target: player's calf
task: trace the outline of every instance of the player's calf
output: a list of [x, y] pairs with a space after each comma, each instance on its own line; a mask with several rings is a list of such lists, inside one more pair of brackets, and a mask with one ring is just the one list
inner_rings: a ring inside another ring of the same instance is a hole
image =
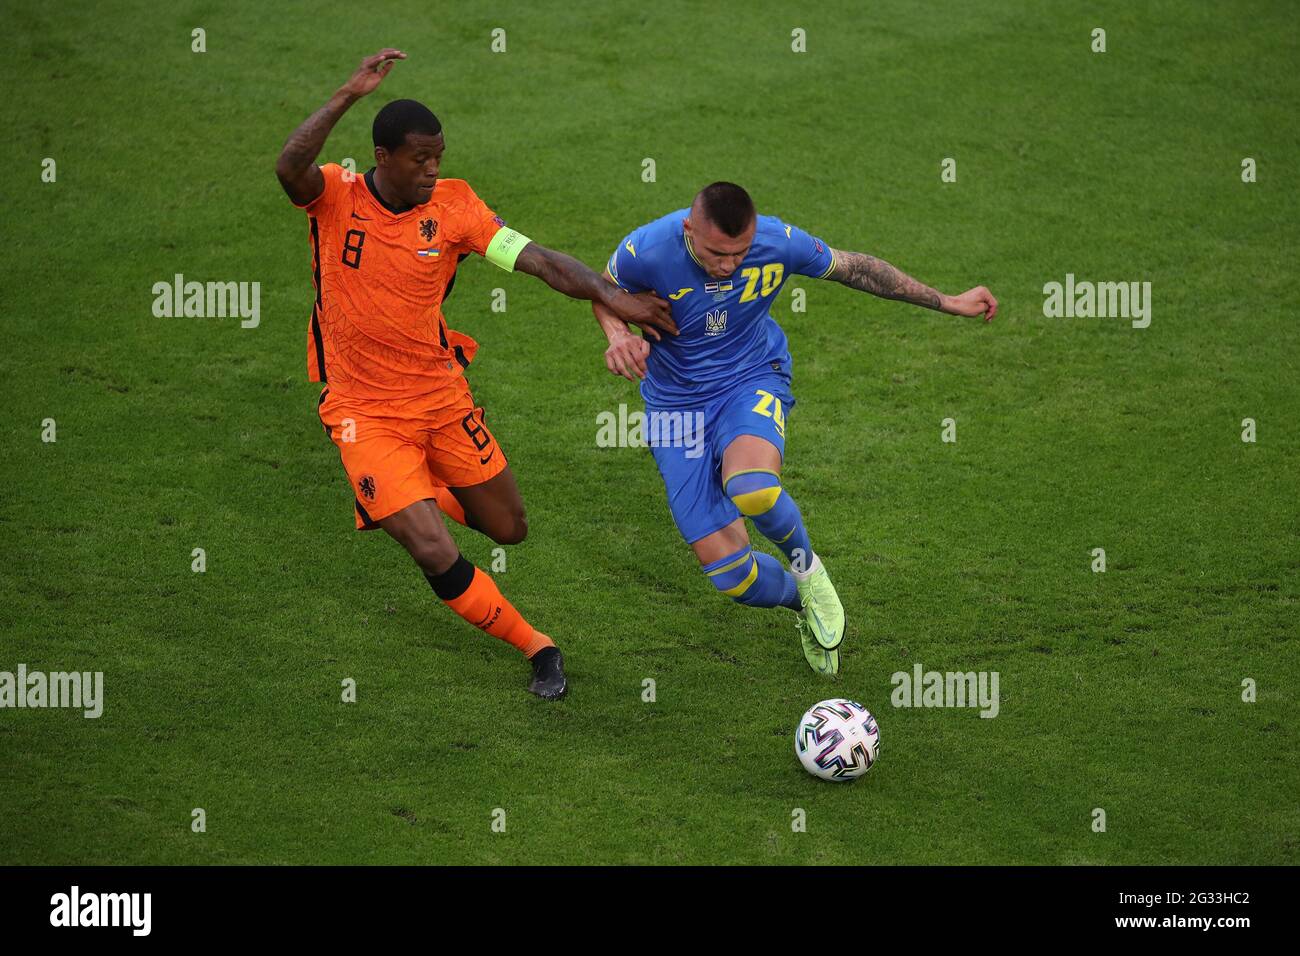
[[787, 558], [797, 575], [811, 569], [814, 558], [810, 541], [800, 510], [794, 500], [783, 487], [778, 473], [765, 469], [749, 469], [735, 472], [724, 479], [724, 491], [744, 516], [750, 519], [756, 529], [777, 546]]
[[390, 519], [383, 519], [379, 523], [407, 552], [426, 576], [435, 576], [446, 572], [460, 556], [458, 546], [441, 522], [436, 519], [431, 511], [427, 521], [398, 523]]
[[783, 606], [798, 611], [801, 606], [795, 579], [776, 559], [762, 552], [755, 552], [747, 545], [733, 554], [703, 566], [705, 574], [719, 591], [739, 603], [756, 607], [770, 607]]
[[492, 577], [486, 572], [470, 563], [458, 553], [453, 565], [439, 574], [426, 574], [426, 578], [437, 596], [463, 619], [489, 634], [509, 643], [530, 659], [546, 648], [555, 646], [550, 638], [533, 628], [501, 593]]
[[562, 658], [558, 654], [540, 653], [555, 646], [548, 636], [533, 628], [501, 593], [492, 577], [466, 560], [461, 554], [435, 509], [421, 500], [378, 523], [405, 548], [420, 567], [437, 597], [464, 620], [487, 633], [512, 645], [533, 662], [533, 678], [529, 690], [546, 699], [559, 699], [567, 690]]

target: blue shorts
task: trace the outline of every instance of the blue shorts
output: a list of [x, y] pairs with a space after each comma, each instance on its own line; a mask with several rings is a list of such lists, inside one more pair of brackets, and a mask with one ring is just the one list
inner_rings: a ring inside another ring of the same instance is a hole
[[694, 409], [662, 409], [646, 404], [645, 436], [665, 484], [669, 508], [681, 535], [690, 544], [733, 523], [741, 514], [722, 488], [720, 469], [725, 448], [739, 435], [755, 435], [772, 443], [784, 455], [786, 416], [795, 403], [790, 388], [790, 379], [777, 372], [746, 380], [721, 396], [707, 398]]

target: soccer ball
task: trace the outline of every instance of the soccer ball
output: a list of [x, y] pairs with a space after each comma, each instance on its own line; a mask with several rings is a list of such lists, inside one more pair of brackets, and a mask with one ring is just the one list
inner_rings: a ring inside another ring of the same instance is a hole
[[875, 762], [879, 753], [879, 730], [874, 716], [859, 703], [845, 699], [828, 699], [815, 704], [801, 718], [795, 732], [795, 752], [800, 762], [809, 773], [824, 780], [839, 782], [850, 782], [865, 774]]

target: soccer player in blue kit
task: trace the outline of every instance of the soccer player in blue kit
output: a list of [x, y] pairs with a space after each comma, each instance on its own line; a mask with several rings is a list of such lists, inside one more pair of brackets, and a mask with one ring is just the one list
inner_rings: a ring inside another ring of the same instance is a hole
[[[998, 302], [982, 285], [954, 297], [939, 293], [872, 255], [837, 250], [805, 232], [772, 216], [758, 216], [748, 192], [733, 183], [717, 182], [700, 191], [690, 208], [676, 211], [631, 232], [610, 257], [604, 277], [630, 293], [655, 295], [669, 300], [678, 335], [646, 340], [598, 302], [592, 308], [610, 343], [605, 355], [608, 370], [641, 383], [649, 445], [664, 482], [673, 519], [715, 588], [740, 603], [757, 607], [786, 607], [798, 613], [796, 622], [806, 660], [817, 674], [837, 675], [846, 614], [826, 569], [814, 551], [798, 505], [781, 483], [787, 415], [792, 408], [791, 359], [784, 332], [769, 313], [769, 306], [791, 274], [833, 280], [855, 289], [956, 315], [994, 317]], [[750, 549], [745, 518], [786, 556], [790, 570], [768, 554]], [[690, 422], [701, 422], [704, 435], [692, 441]], [[676, 430], [655, 423], [674, 422]]]

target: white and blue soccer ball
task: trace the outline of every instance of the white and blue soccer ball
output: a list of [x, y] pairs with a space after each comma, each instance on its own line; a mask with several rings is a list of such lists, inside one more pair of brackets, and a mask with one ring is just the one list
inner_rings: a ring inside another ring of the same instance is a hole
[[846, 699], [828, 699], [815, 704], [801, 718], [795, 731], [795, 752], [801, 764], [811, 774], [826, 781], [850, 782], [865, 774], [878, 758], [880, 745], [879, 730], [875, 718], [862, 704]]

